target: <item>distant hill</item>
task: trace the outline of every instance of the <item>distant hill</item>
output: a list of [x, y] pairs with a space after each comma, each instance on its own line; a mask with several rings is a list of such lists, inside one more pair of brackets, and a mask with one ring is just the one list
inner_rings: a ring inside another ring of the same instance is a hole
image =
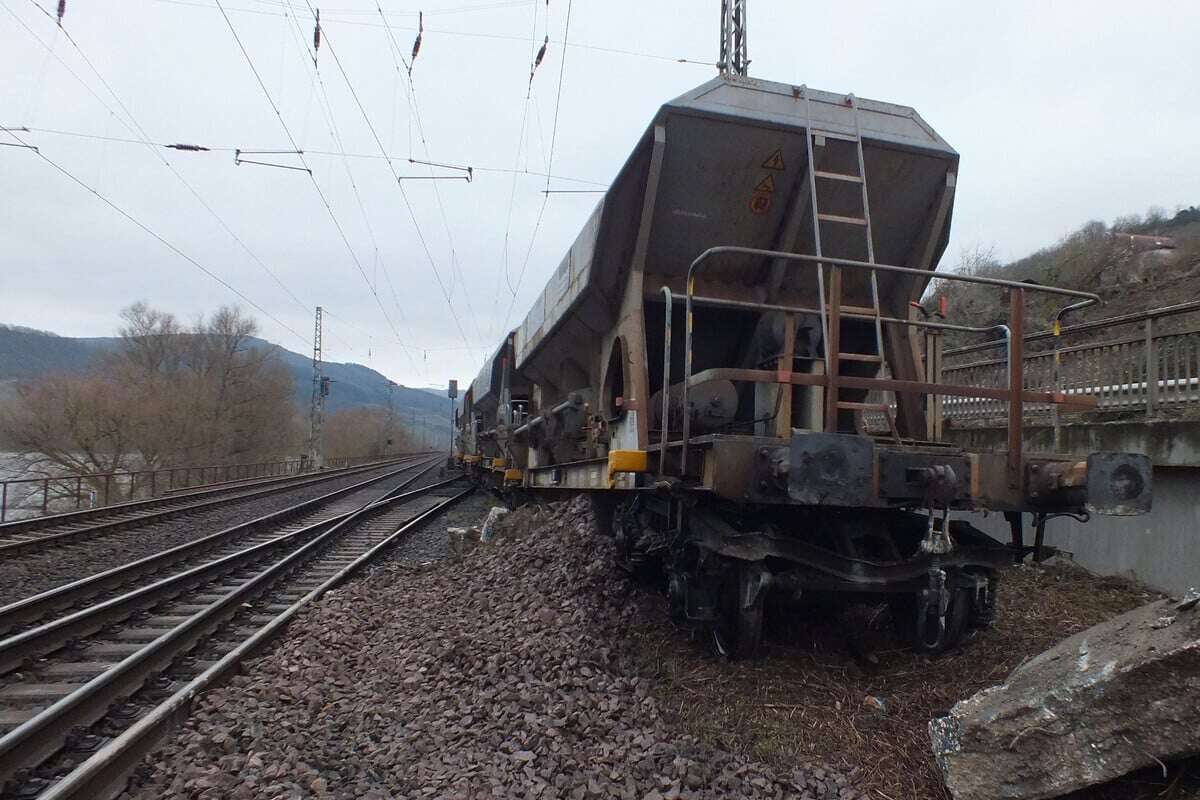
[[[966, 254], [958, 266], [949, 271], [1094, 292], [1100, 295], [1105, 303], [1071, 315], [1068, 322], [1075, 323], [1142, 311], [1200, 298], [1200, 208], [1192, 207], [1169, 215], [1160, 210], [1119, 218], [1110, 225], [1098, 221], [1090, 222], [1061, 239], [1058, 243], [1015, 261], [1002, 265], [985, 249]], [[947, 296], [953, 316], [981, 326], [1003, 322], [1007, 317], [1007, 302], [1004, 292], [988, 287], [935, 280], [931, 294]], [[1030, 292], [1027, 304], [1027, 331], [1047, 329], [1063, 299]], [[950, 334], [946, 343], [952, 345], [967, 340], [962, 335]]]
[[[116, 337], [72, 338], [34, 329], [0, 324], [0, 397], [10, 394], [17, 382], [50, 373], [78, 373], [90, 370], [104, 354], [113, 352], [121, 341]], [[325, 406], [329, 412], [364, 406], [387, 407], [389, 400], [388, 378], [376, 371], [360, 364], [326, 362], [323, 373], [334, 382]], [[397, 386], [393, 391], [392, 401], [402, 424], [408, 425], [411, 419], [417, 431], [425, 430], [436, 440], [444, 439], [449, 426], [449, 402], [444, 393], [429, 389]], [[307, 409], [311, 395], [312, 380], [311, 357], [286, 350], [263, 339], [254, 339], [256, 346], [276, 348], [280, 359], [295, 378], [294, 396], [300, 409]]]

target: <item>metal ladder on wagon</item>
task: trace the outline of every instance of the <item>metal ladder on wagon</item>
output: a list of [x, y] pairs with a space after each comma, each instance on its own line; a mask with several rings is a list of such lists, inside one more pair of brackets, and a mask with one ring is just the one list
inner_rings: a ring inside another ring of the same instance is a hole
[[[840, 257], [823, 251], [821, 232], [822, 223], [850, 226], [863, 232], [867, 263], [876, 264], [858, 102], [853, 94], [847, 95], [845, 101], [853, 111], [854, 135], [814, 128], [811, 124], [811, 98], [805, 93], [806, 114], [810, 123], [806, 132], [806, 145], [809, 168], [810, 203], [815, 255]], [[877, 273], [873, 270], [869, 271], [872, 306], [868, 307], [844, 305], [842, 301], [842, 268], [830, 263], [829, 297], [820, 299], [827, 381], [824, 428], [830, 432], [837, 432], [838, 411], [875, 412], [883, 414], [893, 437], [899, 442], [900, 437], [890, 403], [840, 401], [838, 383], [842, 362], [863, 362], [877, 364], [876, 377], [887, 377]], [[841, 320], [843, 311], [873, 318], [876, 352], [868, 353], [841, 350]], [[822, 189], [846, 183], [857, 184], [860, 189], [861, 216], [821, 212]], [[816, 156], [829, 139], [852, 143], [856, 151], [857, 173], [818, 170]], [[826, 265], [818, 261], [817, 268], [823, 274]]]

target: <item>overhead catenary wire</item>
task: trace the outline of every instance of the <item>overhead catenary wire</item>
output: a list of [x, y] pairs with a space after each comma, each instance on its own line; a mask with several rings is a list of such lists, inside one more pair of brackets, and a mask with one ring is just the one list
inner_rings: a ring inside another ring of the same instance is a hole
[[[558, 125], [566, 60], [564, 56], [560, 61], [560, 70], [557, 90], [547, 171], [548, 176], [552, 172]], [[568, 0], [568, 5], [564, 33], [564, 42], [568, 41], [573, 0]], [[549, 177], [545, 185], [549, 188]]]
[[[62, 31], [73, 48], [129, 120], [123, 119], [76, 73], [13, 11], [5, 4], [5, 10], [68, 71], [73, 78], [90, 91], [106, 110], [131, 133], [140, 137], [137, 143], [148, 147], [158, 158], [167, 170], [180, 182], [206, 211], [266, 274], [298, 305], [307, 311], [309, 306], [301, 301], [286, 283], [245, 243], [225, 220], [204, 198], [195, 187], [180, 174], [169, 161], [158, 152], [145, 130], [112, 86], [96, 67], [83, 49], [67, 30]], [[193, 149], [195, 145], [166, 145], [175, 149]], [[33, 5], [49, 17], [49, 13], [34, 1]]]
[[[549, 195], [548, 191], [543, 194], [543, 199], [530, 240], [530, 243], [505, 316], [503, 328], [507, 328], [516, 299], [530, 260], [548, 201]], [[564, 55], [560, 62], [559, 80], [556, 95], [556, 99], [547, 174], [551, 173], [557, 134], [557, 130], [565, 71], [565, 48]], [[564, 42], [569, 39], [570, 24], [573, 0], [568, 0], [568, 5], [564, 30]], [[549, 179], [547, 178], [546, 189], [549, 190]]]
[[[669, 56], [655, 53], [578, 42], [572, 43], [551, 38], [549, 44], [575, 49], [703, 67], [711, 69], [716, 66], [715, 62], [702, 59]], [[424, 32], [441, 36], [452, 36], [512, 41], [526, 43], [525, 37], [513, 35], [474, 31], [466, 31], [440, 28], [434, 29], [427, 28]], [[338, 24], [377, 28], [388, 27], [394, 30], [408, 32], [416, 32], [416, 27], [348, 19], [332, 20]], [[243, 8], [225, 5], [225, 10], [232, 12], [273, 16], [284, 16], [284, 12]], [[214, 5], [196, 0], [155, 0], [162, 3], [208, 9], [215, 9]], [[326, 9], [326, 22], [330, 22], [329, 17], [330, 10]], [[426, 14], [435, 13], [427, 10]]]
[[[46, 134], [122, 144], [146, 145], [143, 139], [35, 126], [23, 126], [15, 129], [33, 133]], [[604, 186], [608, 186], [604, 182], [557, 174], [547, 176], [547, 173], [524, 169], [471, 165], [473, 175], [481, 173], [525, 175], [541, 179], [549, 177], [556, 181]], [[206, 153], [235, 153], [239, 151], [249, 153], [253, 149], [222, 145], [204, 145], [185, 143], [150, 142], [153, 146], [185, 152]], [[402, 157], [390, 154], [346, 152], [341, 151], [306, 148], [303, 155], [310, 156], [375, 160], [407, 160]], [[464, 167], [438, 164], [451, 169], [468, 169]], [[426, 163], [415, 159], [413, 163]]]
[[[251, 257], [294, 302], [306, 311], [310, 308], [257, 256], [204, 198], [193, 185], [189, 182], [160, 153], [154, 152], [161, 162], [188, 190], [201, 205], [245, 252]], [[136, 133], [140, 139], [130, 141], [149, 147], [152, 151], [155, 146], [144, 129], [110, 84], [99, 71], [71, 34], [64, 29], [63, 33], [84, 62], [124, 112], [128, 122], [123, 119], [94, 92], [91, 93], [113, 117], [132, 133]], [[48, 49], [58, 62], [82, 85], [91, 91], [90, 87], [21, 20], [6, 5], [7, 9], [38, 42]], [[171, 144], [161, 146], [172, 149], [195, 151], [207, 149], [197, 145]], [[33, 6], [50, 15], [34, 1]]]
[[[386, 161], [410, 218], [427, 261], [441, 290], [459, 333], [466, 345], [470, 343], [452, 302], [441, 274], [437, 267], [425, 236], [421, 228], [410, 200], [391, 161]], [[351, 95], [360, 111], [368, 128], [382, 153], [386, 155], [386, 150], [341, 61], [331, 39], [326, 33], [325, 42], [330, 55], [346, 83]]]
[[[107, 206], [159, 242], [171, 251], [223, 286], [237, 297], [293, 335], [307, 343], [308, 339], [269, 312], [262, 306], [153, 229], [57, 162], [38, 150], [33, 150], [34, 154], [77, 185], [89, 192]], [[22, 144], [27, 144], [13, 130], [3, 131]]]
[[[521, 120], [514, 157], [513, 169], [507, 171], [512, 174], [509, 199], [502, 245], [502, 257], [492, 304], [492, 314], [500, 323], [500, 329], [494, 332], [493, 340], [503, 335], [503, 321], [498, 319], [497, 312], [500, 295], [500, 278], [514, 294], [509, 271], [509, 258], [511, 229], [516, 197], [517, 178], [520, 173], [520, 161], [524, 145], [532, 90], [532, 68], [531, 77], [526, 90], [522, 110]], [[537, 4], [533, 6], [532, 29], [530, 36], [530, 48], [536, 47], [537, 21]]]
[[[527, 6], [533, 4], [539, 0], [498, 0], [490, 2], [463, 5], [454, 7], [415, 11], [391, 11], [387, 13], [394, 16], [415, 17], [422, 13], [432, 16], [467, 13], [476, 11], [495, 10]], [[375, 15], [372, 11], [360, 8], [344, 7], [326, 7], [326, 12], [340, 15], [353, 16], [360, 16]], [[284, 6], [288, 4], [288, 0], [247, 0], [258, 5], [267, 6]]]
[[[339, 150], [344, 150], [344, 146], [325, 84], [318, 70], [314, 67], [314, 79], [320, 91], [319, 108], [328, 128], [332, 140]], [[352, 170], [346, 158], [342, 158], [342, 163], [374, 251], [377, 266], [380, 260], [380, 247]], [[384, 263], [384, 276], [391, 293], [391, 298], [399, 316], [401, 325], [407, 328], [408, 322], [392, 282], [390, 271]], [[287, 4], [296, 35], [295, 39], [303, 54], [308, 52], [298, 18], [289, 0]], [[401, 339], [401, 348], [413, 369], [418, 368], [409, 346]], [[378, 293], [377, 274], [375, 280], [369, 282], [373, 292]]]
[[[355, 266], [370, 290], [382, 315], [402, 348], [406, 347], [380, 298], [376, 289], [371, 283], [341, 224], [338, 220], [323, 190], [310, 170], [307, 175], [336, 229]], [[221, 4], [221, 0], [215, 1], [237, 45], [293, 148], [297, 153], [301, 150], [289, 128], [231, 20]], [[298, 158], [304, 166], [308, 168], [304, 155], [300, 154]]]
[[[418, 164], [430, 167], [428, 179], [433, 181], [434, 194], [450, 250], [451, 272], [451, 281], [456, 269], [463, 288], [462, 292], [468, 316], [473, 321], [475, 333], [481, 348], [486, 353], [487, 343], [479, 325], [479, 319], [473, 309], [467, 280], [457, 256], [457, 250], [441, 193], [436, 181], [448, 179], [444, 176], [435, 176], [432, 167], [439, 167], [444, 169], [466, 171], [465, 179], [469, 182], [473, 179], [473, 167], [464, 167], [433, 161], [429, 149], [412, 74], [411, 62], [408, 62], [407, 83], [410, 100], [410, 112], [416, 121], [418, 135], [426, 159], [414, 159], [410, 148], [408, 160], [410, 164]], [[400, 63], [405, 63], [403, 55], [394, 36], [389, 33], [388, 39], [393, 57], [393, 63], [398, 73], [400, 68]], [[382, 5], [377, 1], [377, 9], [382, 16]], [[377, 141], [382, 153], [384, 149], [377, 136]], [[403, 176], [407, 179], [414, 179], [410, 176]]]

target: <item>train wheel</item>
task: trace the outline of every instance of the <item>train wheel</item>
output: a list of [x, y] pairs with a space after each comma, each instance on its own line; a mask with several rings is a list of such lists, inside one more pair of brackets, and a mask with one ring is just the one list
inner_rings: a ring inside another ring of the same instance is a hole
[[739, 561], [726, 575], [722, 583], [718, 621], [712, 632], [715, 652], [722, 657], [740, 660], [753, 658], [758, 655], [761, 645], [764, 610], [764, 591], [761, 582], [761, 570], [754, 565]]
[[962, 588], [951, 591], [943, 622], [934, 603], [926, 607], [922, 619], [918, 600], [915, 594], [904, 595], [889, 602], [897, 636], [916, 652], [931, 655], [944, 653], [959, 644], [968, 629], [968, 621], [972, 605], [972, 592]]

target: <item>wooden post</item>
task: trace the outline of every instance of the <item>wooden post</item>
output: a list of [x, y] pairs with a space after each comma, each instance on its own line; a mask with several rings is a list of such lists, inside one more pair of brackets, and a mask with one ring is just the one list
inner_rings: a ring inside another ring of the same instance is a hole
[[1153, 417], [1157, 403], [1158, 377], [1158, 361], [1153, 336], [1153, 317], [1146, 319], [1145, 342], [1145, 373], [1147, 386], [1146, 391], [1146, 414], [1148, 418]]
[[842, 294], [841, 269], [834, 264], [830, 269], [829, 307], [828, 322], [829, 329], [825, 355], [828, 366], [826, 380], [826, 409], [825, 432], [836, 433], [838, 429], [839, 401], [838, 380], [840, 373], [840, 310]]
[[1022, 401], [1023, 377], [1024, 293], [1023, 289], [1012, 288], [1010, 292], [1010, 306], [1009, 325], [1010, 331], [1008, 405], [1007, 457], [1008, 477], [1010, 488], [1023, 489], [1022, 463], [1023, 425], [1023, 405]]

